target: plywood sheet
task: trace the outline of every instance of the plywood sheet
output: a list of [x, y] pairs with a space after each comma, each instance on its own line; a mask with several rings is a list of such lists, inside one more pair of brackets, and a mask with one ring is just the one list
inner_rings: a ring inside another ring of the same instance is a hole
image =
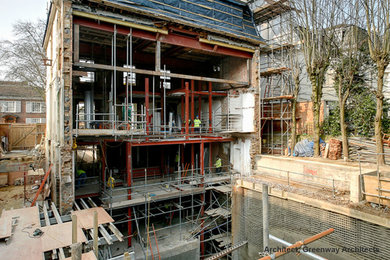
[[[44, 252], [63, 247], [71, 246], [72, 242], [72, 222], [68, 222], [66, 223], [60, 224], [43, 227], [41, 229], [44, 233], [41, 238], [42, 244], [42, 251]], [[87, 240], [81, 228], [78, 228], [77, 233], [77, 242], [86, 242]]]
[[6, 216], [11, 219], [14, 217], [18, 220], [15, 227], [14, 226], [13, 234], [7, 244], [3, 243], [0, 243], [0, 259], [5, 259], [10, 260], [15, 259], [29, 259], [33, 260], [37, 259], [42, 260], [41, 238], [34, 238], [29, 236], [36, 228], [40, 228], [39, 214], [38, 207], [30, 207], [26, 208], [5, 211], [2, 217]]
[[232, 190], [230, 185], [224, 185], [222, 186], [214, 186], [213, 188], [217, 191], [224, 193], [232, 192], [230, 191]]
[[12, 218], [4, 214], [5, 215], [0, 218], [0, 239], [2, 239], [10, 237], [12, 232]]
[[92, 229], [93, 227], [93, 217], [94, 211], [97, 211], [98, 215], [98, 224], [105, 224], [110, 222], [114, 222], [114, 221], [108, 213], [101, 207], [96, 207], [94, 208], [86, 209], [72, 212], [72, 215], [76, 215], [77, 217], [78, 226], [85, 229]]
[[[97, 260], [97, 259], [94, 253], [92, 252], [94, 251], [89, 251], [88, 253], [84, 253], [82, 254], [82, 258], [80, 259], [85, 260]], [[67, 258], [64, 259], [66, 260], [70, 260], [73, 258], [69, 257]]]
[[[364, 188], [367, 193], [375, 195], [379, 195], [378, 188], [378, 181], [377, 176], [364, 175]], [[385, 205], [390, 206], [390, 200], [384, 198], [379, 201], [378, 197], [366, 195], [366, 199], [368, 202], [379, 203], [379, 202], [383, 205]], [[380, 184], [382, 189], [386, 190], [390, 190], [390, 180], [387, 178], [382, 177], [382, 179], [386, 179], [388, 181], [381, 181]], [[390, 197], [390, 192], [384, 191], [382, 191], [381, 194], [383, 196]]]

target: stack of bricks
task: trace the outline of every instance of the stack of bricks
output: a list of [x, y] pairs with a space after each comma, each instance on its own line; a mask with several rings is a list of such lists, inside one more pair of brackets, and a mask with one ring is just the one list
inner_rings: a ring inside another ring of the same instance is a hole
[[334, 160], [336, 160], [341, 158], [342, 148], [342, 143], [340, 140], [334, 139], [330, 139], [329, 142], [329, 153], [328, 158]]

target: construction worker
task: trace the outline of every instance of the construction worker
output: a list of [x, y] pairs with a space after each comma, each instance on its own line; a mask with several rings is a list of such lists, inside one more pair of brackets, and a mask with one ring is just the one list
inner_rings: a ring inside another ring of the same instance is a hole
[[81, 169], [78, 169], [76, 172], [76, 188], [78, 188], [82, 187], [85, 183], [87, 176], [85, 171]]
[[216, 173], [219, 174], [221, 173], [222, 169], [222, 161], [219, 155], [218, 154], [217, 159], [214, 165], [216, 169]]
[[194, 120], [194, 132], [200, 133], [201, 119], [200, 121], [198, 114]]
[[179, 169], [179, 165], [180, 157], [179, 152], [177, 152], [175, 158], [175, 166], [178, 171]]
[[108, 179], [107, 184], [108, 187], [112, 189], [115, 187], [115, 180], [111, 175]]

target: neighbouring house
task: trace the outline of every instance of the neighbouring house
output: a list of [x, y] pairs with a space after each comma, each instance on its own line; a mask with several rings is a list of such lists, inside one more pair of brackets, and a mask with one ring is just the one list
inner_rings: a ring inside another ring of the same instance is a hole
[[45, 123], [46, 119], [45, 99], [32, 87], [26, 82], [0, 81], [0, 111], [1, 123], [23, 123], [27, 124], [40, 123]]

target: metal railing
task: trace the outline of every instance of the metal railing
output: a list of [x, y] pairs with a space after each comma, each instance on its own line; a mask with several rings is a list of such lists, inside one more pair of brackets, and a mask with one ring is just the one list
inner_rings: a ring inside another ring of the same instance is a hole
[[[208, 113], [203, 113], [201, 117], [201, 122], [200, 127], [194, 127], [192, 121], [188, 128], [190, 134], [186, 134], [186, 128], [184, 123], [180, 121], [178, 125], [172, 121], [166, 125], [162, 124], [154, 124], [152, 119], [148, 125], [145, 114], [134, 114], [133, 116], [138, 119], [135, 121], [114, 120], [109, 118], [114, 117], [114, 113], [96, 113], [90, 114], [80, 113], [76, 113], [75, 126], [76, 124], [76, 131], [75, 135], [78, 136], [82, 130], [99, 130], [103, 131], [112, 130], [113, 134], [142, 135], [161, 137], [165, 138], [170, 137], [199, 136], [199, 134], [214, 134], [224, 132], [241, 132], [241, 115], [223, 114], [213, 114], [213, 119], [210, 127], [210, 123], [208, 119]], [[88, 119], [88, 115], [92, 117], [92, 120]]]
[[[147, 174], [147, 170], [145, 167], [145, 174], [143, 178], [138, 178], [137, 182], [142, 184], [132, 185], [131, 187], [113, 188], [108, 186], [107, 182], [105, 182], [105, 188], [102, 193], [102, 200], [112, 204], [113, 200], [128, 200], [129, 194], [134, 195], [139, 195], [144, 196], [146, 201], [148, 194], [152, 194], [153, 188], [158, 190], [162, 188], [167, 191], [171, 191], [172, 187], [178, 187], [180, 191], [183, 185], [198, 187], [205, 187], [210, 184], [214, 183], [213, 178], [231, 175], [230, 166], [222, 166], [220, 174], [216, 172], [217, 168], [215, 167], [208, 167], [204, 168], [204, 173], [202, 176], [200, 168], [190, 168], [186, 170], [181, 170], [175, 171], [171, 174], [167, 174], [167, 176], [160, 176], [164, 181], [156, 183], [151, 181]], [[118, 193], [124, 193], [117, 195], [113, 195], [113, 192]]]
[[[389, 205], [390, 201], [390, 196], [383, 195], [383, 193], [390, 194], [390, 190], [382, 187], [384, 183], [390, 182], [390, 176], [384, 176], [381, 170], [381, 167], [377, 161], [376, 166], [376, 170], [372, 172], [363, 174], [362, 171], [361, 159], [364, 155], [373, 156], [384, 155], [385, 157], [390, 155], [389, 153], [378, 153], [372, 152], [360, 151], [357, 153], [358, 157], [360, 176], [359, 180], [360, 182], [360, 189], [361, 195], [360, 199], [363, 199], [364, 195], [366, 198], [367, 196], [376, 198], [379, 206], [383, 205]], [[375, 191], [377, 193], [367, 192], [367, 188], [365, 184], [365, 176], [371, 176], [376, 177], [377, 186]], [[388, 167], [388, 165], [384, 165], [384, 167]], [[385, 199], [387, 203], [383, 203]], [[377, 175], [373, 175], [374, 172]]]
[[340, 180], [333, 178], [328, 178], [314, 175], [310, 174], [302, 173], [286, 170], [269, 167], [262, 166], [257, 169], [263, 169], [275, 171], [282, 173], [277, 176], [273, 174], [266, 172], [260, 172], [265, 175], [270, 175], [276, 178], [281, 178], [287, 181], [287, 186], [290, 188], [294, 184], [304, 184], [317, 187], [331, 190], [333, 198], [337, 197], [336, 196], [336, 192], [342, 190], [350, 190], [342, 187], [349, 187], [351, 181], [344, 180]]

